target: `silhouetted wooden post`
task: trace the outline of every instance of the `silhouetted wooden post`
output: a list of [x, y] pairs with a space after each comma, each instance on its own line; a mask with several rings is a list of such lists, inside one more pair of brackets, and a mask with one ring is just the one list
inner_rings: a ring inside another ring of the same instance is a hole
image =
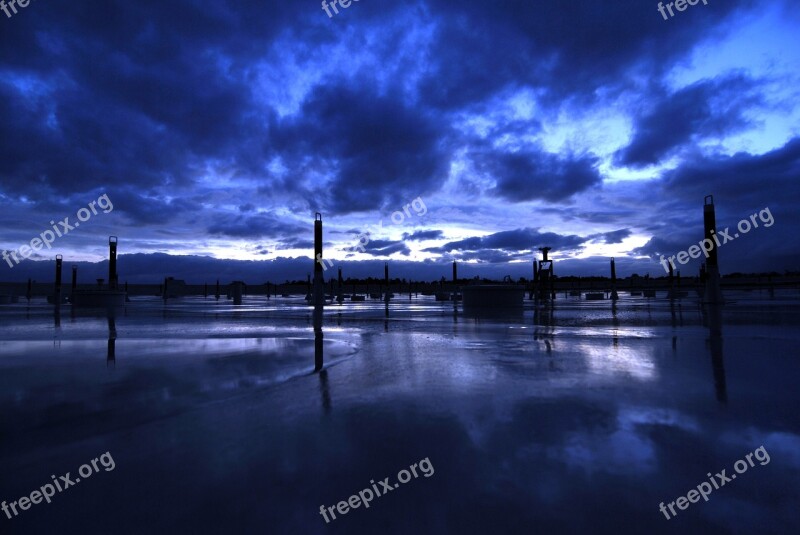
[[611, 257], [611, 283], [612, 287], [611, 296], [611, 300], [615, 301], [619, 299], [618, 294], [616, 287], [616, 278], [615, 259]]
[[233, 281], [231, 289], [231, 293], [233, 300], [233, 305], [242, 305], [242, 300], [244, 285], [243, 281]]
[[56, 255], [56, 271], [55, 276], [54, 299], [54, 303], [56, 307], [60, 307], [61, 301], [62, 279], [62, 270], [63, 256], [59, 254], [60, 255]]
[[109, 236], [109, 289], [116, 290], [118, 283], [116, 266], [117, 260], [117, 250], [118, 238], [115, 236]]
[[[706, 277], [707, 279], [705, 293], [703, 301], [712, 304], [721, 304], [725, 302], [721, 293], [717, 248], [719, 243], [716, 234], [716, 225], [715, 208], [712, 195], [707, 195], [704, 200], [704, 225], [705, 237], [704, 244], [710, 244], [710, 249], [706, 265]], [[709, 247], [704, 247], [704, 253]]]
[[340, 266], [338, 269], [338, 278], [337, 297], [337, 301], [340, 305], [344, 300], [343, 291], [343, 281], [342, 270]]
[[385, 262], [385, 281], [386, 289], [385, 298], [385, 302], [388, 303], [390, 299], [389, 294], [390, 296], [389, 279], [389, 269], [388, 262]]
[[452, 266], [452, 271], [453, 285], [454, 285], [452, 297], [453, 301], [456, 301], [457, 291], [458, 286], [457, 283], [458, 278], [457, 273], [457, 263], [454, 259]]
[[324, 269], [323, 262], [323, 230], [322, 217], [320, 213], [316, 213], [314, 225], [314, 288], [313, 301], [315, 306], [323, 306], [325, 298], [324, 291], [324, 284], [323, 273]]

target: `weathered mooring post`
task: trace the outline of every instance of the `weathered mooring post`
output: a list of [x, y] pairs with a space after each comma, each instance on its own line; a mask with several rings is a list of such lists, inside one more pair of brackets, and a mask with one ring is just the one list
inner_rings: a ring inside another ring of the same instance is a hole
[[719, 243], [716, 234], [716, 225], [715, 208], [712, 195], [707, 195], [704, 200], [704, 222], [705, 240], [703, 243], [709, 242], [711, 249], [708, 253], [708, 257], [706, 265], [706, 284], [703, 302], [711, 304], [722, 304], [724, 301], [721, 291], [720, 284], [720, 276], [718, 262], [718, 253], [717, 248]]
[[54, 298], [54, 303], [56, 307], [60, 307], [61, 302], [62, 282], [62, 270], [63, 256], [59, 254], [56, 257], [56, 271], [55, 275]]
[[233, 281], [231, 285], [231, 294], [233, 301], [233, 305], [242, 305], [244, 286], [244, 281]]
[[115, 236], [110, 236], [109, 239], [109, 289], [116, 290], [118, 285], [117, 264], [117, 248], [118, 238]]
[[390, 300], [390, 295], [389, 272], [389, 267], [388, 262], [385, 262], [384, 270], [385, 278], [386, 293], [385, 294], [385, 301], [387, 304]]
[[618, 300], [619, 298], [616, 286], [617, 279], [616, 277], [615, 258], [612, 257], [610, 262], [611, 274], [611, 299], [614, 301]]
[[456, 302], [456, 298], [458, 290], [458, 280], [457, 261], [453, 260], [452, 270], [453, 290], [453, 294], [452, 300]]
[[344, 300], [343, 289], [343, 280], [342, 269], [340, 266], [338, 269], [338, 274], [337, 297], [337, 301], [340, 305]]
[[553, 275], [553, 262], [548, 259], [548, 252], [553, 249], [550, 247], [543, 247], [538, 250], [542, 252], [543, 259], [539, 261], [538, 278], [539, 276], [539, 297], [542, 299], [552, 299], [555, 297]]
[[323, 265], [323, 232], [322, 217], [320, 213], [316, 213], [314, 227], [314, 275], [313, 302], [315, 306], [324, 306], [325, 294], [324, 290]]

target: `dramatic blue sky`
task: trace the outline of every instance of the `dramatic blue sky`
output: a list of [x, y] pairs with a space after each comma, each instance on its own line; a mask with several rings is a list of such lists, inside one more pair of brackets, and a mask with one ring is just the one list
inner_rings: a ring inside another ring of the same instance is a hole
[[[205, 256], [221, 260], [269, 260], [276, 279], [309, 263], [314, 211], [324, 214], [326, 256], [357, 270], [375, 262], [424, 262], [418, 272], [435, 276], [454, 258], [463, 261], [463, 274], [529, 275], [532, 249], [550, 244], [559, 274], [607, 274], [607, 257], [617, 257], [621, 273], [663, 273], [655, 255], [673, 255], [702, 239], [702, 205], [705, 194], [714, 194], [721, 228], [769, 207], [775, 225], [754, 230], [719, 249], [723, 272], [800, 269], [797, 241], [800, 164], [800, 18], [795, 1], [708, 0], [664, 20], [651, 0], [588, 1], [486, 0], [359, 1], [330, 19], [316, 0], [36, 1], [9, 18], [0, 12], [0, 249], [17, 249], [44, 230], [107, 193], [114, 211], [98, 214], [31, 259], [102, 260], [106, 255], [106, 235], [119, 235], [121, 253], [182, 255], [185, 267]], [[426, 207], [393, 225], [391, 215], [416, 199]], [[364, 231], [372, 231], [366, 253], [348, 251]], [[25, 262], [11, 271], [3, 262], [0, 279], [25, 277]], [[683, 271], [696, 274], [696, 261]]]

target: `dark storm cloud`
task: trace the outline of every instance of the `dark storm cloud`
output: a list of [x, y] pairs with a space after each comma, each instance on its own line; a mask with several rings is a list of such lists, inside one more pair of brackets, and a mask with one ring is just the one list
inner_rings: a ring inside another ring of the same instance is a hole
[[[218, 217], [216, 222], [210, 225], [207, 230], [211, 234], [222, 235], [239, 238], [282, 238], [306, 234], [310, 232], [308, 228], [268, 213], [262, 213], [255, 215], [239, 215]], [[302, 240], [298, 243], [309, 243]], [[290, 240], [286, 243], [294, 243]]]
[[[555, 154], [528, 147], [513, 153], [498, 140], [543, 134], [540, 119], [497, 121], [481, 146], [452, 127], [460, 113], [490, 118], [497, 110], [496, 97], [530, 88], [544, 114], [629, 87], [633, 65], [641, 79], [656, 80], [700, 41], [725, 32], [732, 10], [753, 4], [750, 0], [717, 2], [672, 21], [663, 21], [652, 3], [630, 0], [608, 3], [576, 3], [466, 0], [459, 2], [363, 3], [331, 22], [318, 5], [253, 0], [225, 3], [204, 0], [37, 3], [7, 22], [0, 37], [0, 196], [5, 206], [25, 196], [37, 211], [66, 215], [106, 191], [118, 212], [140, 228], [151, 224], [163, 235], [176, 220], [204, 233], [235, 238], [274, 238], [282, 248], [306, 248], [309, 229], [258, 211], [267, 198], [274, 208], [339, 215], [368, 210], [397, 211], [414, 198], [437, 192], [448, 177], [455, 155], [462, 153], [497, 185], [487, 193], [511, 202], [536, 200], [563, 203], [601, 183], [595, 154]], [[630, 145], [618, 156], [633, 166], [658, 159], [698, 137], [721, 135], [746, 125], [743, 113], [758, 85], [742, 74], [665, 94], [663, 89], [642, 97], [646, 104]], [[797, 173], [797, 144], [791, 144], [766, 156], [704, 157], [688, 154], [686, 163], [663, 177], [662, 190], [676, 207], [710, 192], [724, 192], [733, 198], [725, 207], [761, 208], [766, 196], [788, 202]], [[517, 239], [505, 233], [448, 244], [467, 258], [507, 261], [542, 244], [571, 251], [591, 238], [541, 234], [526, 228]], [[624, 208], [596, 210], [578, 206], [558, 214], [618, 228], [628, 225]], [[284, 81], [263, 82], [261, 68], [292, 77], [280, 90], [298, 97], [297, 110], [281, 117], [268, 93]], [[678, 224], [685, 214], [658, 200], [660, 213], [649, 229], [661, 231], [665, 223]], [[403, 242], [371, 242], [370, 255], [410, 254]], [[216, 177], [231, 185], [225, 204], [206, 197]], [[316, 78], [314, 56], [330, 49], [333, 68]], [[418, 231], [406, 236], [411, 241], [445, 238], [440, 231]], [[608, 232], [602, 240], [617, 244], [625, 235]], [[282, 174], [269, 165], [278, 158], [287, 170]], [[501, 220], [497, 229], [518, 226]], [[666, 119], [675, 119], [676, 128], [666, 128]], [[729, 97], [729, 109], [718, 103]]]
[[626, 223], [636, 215], [636, 211], [625, 208], [617, 208], [613, 210], [607, 209], [600, 211], [588, 211], [577, 209], [550, 208], [544, 207], [538, 212], [558, 215], [565, 220], [578, 220], [591, 223], [604, 224], [613, 224]]
[[608, 244], [616, 244], [620, 243], [625, 239], [632, 235], [632, 231], [629, 229], [620, 229], [620, 230], [609, 232], [597, 234], [590, 236], [593, 241], [597, 241]]
[[663, 193], [668, 197], [696, 203], [701, 202], [705, 195], [714, 194], [718, 199], [725, 198], [727, 202], [737, 210], [752, 210], [771, 203], [780, 204], [797, 204], [800, 196], [797, 186], [800, 175], [800, 137], [791, 140], [782, 147], [761, 155], [753, 155], [746, 153], [738, 153], [731, 156], [694, 156], [675, 169], [664, 173], [662, 187]]
[[443, 231], [437, 230], [421, 230], [411, 233], [403, 233], [403, 240], [415, 241], [419, 241], [432, 240], [439, 239], [444, 237]]
[[409, 255], [411, 251], [405, 244], [403, 241], [379, 240], [370, 240], [364, 247], [363, 253], [374, 256], [388, 256], [397, 252], [405, 256]]
[[634, 135], [629, 145], [615, 154], [615, 162], [619, 165], [638, 167], [656, 164], [677, 148], [710, 137], [723, 137], [753, 125], [745, 117], [745, 113], [761, 103], [763, 97], [756, 93], [759, 83], [741, 73], [714, 80], [703, 80], [669, 95], [662, 95], [660, 99], [649, 105], [653, 108], [633, 123]]
[[201, 214], [203, 208], [201, 204], [193, 199], [185, 197], [165, 198], [160, 196], [137, 192], [132, 187], [126, 187], [122, 189], [110, 189], [108, 195], [114, 205], [114, 212], [126, 215], [133, 224], [166, 224], [181, 215]]
[[675, 59], [689, 51], [696, 42], [708, 38], [708, 28], [724, 24], [726, 16], [740, 7], [753, 5], [753, 0], [716, 2], [671, 23], [666, 23], [656, 9], [656, 3], [631, 0], [612, 2], [533, 2], [522, 0], [491, 2], [480, 0], [465, 0], [455, 3], [445, 0], [432, 0], [428, 3], [439, 20], [441, 34], [431, 55], [436, 61], [422, 85], [425, 101], [444, 108], [459, 107], [482, 99], [509, 85], [529, 84], [549, 89], [548, 97], [557, 100], [568, 94], [591, 96], [598, 86], [616, 86], [632, 66], [652, 75], [668, 71]]
[[288, 239], [279, 240], [278, 244], [276, 247], [277, 250], [286, 249], [303, 249], [311, 251], [315, 250], [314, 249], [314, 242], [312, 239], [302, 238], [294, 238]]
[[674, 255], [703, 239], [703, 202], [706, 195], [714, 195], [718, 229], [730, 228], [733, 234], [739, 221], [768, 208], [774, 220], [773, 226], [759, 228], [720, 248], [721, 257], [748, 259], [747, 267], [737, 269], [729, 263], [723, 272], [742, 271], [767, 270], [770, 264], [796, 267], [800, 261], [796, 248], [796, 229], [800, 223], [800, 217], [796, 209], [800, 199], [797, 184], [800, 177], [800, 138], [795, 138], [779, 149], [760, 155], [741, 153], [730, 156], [695, 156], [674, 170], [665, 173], [659, 186], [661, 190], [659, 198], [670, 199], [654, 210], [664, 216], [655, 217], [649, 230], [654, 236], [641, 247], [634, 249], [632, 253], [656, 258], [661, 255]]
[[524, 259], [531, 259], [531, 252], [513, 253], [508, 253], [500, 250], [484, 249], [473, 252], [463, 252], [453, 256], [460, 261], [467, 262], [476, 261], [485, 264], [507, 264], [512, 261]]
[[496, 179], [497, 183], [489, 192], [512, 202], [520, 202], [538, 199], [556, 202], [566, 201], [573, 195], [601, 183], [602, 179], [596, 168], [598, 160], [592, 156], [565, 157], [540, 151], [529, 150], [512, 153], [506, 153], [495, 151], [484, 151], [473, 154], [473, 161], [477, 170]]
[[390, 97], [340, 84], [332, 86], [318, 86], [306, 102], [300, 118], [276, 124], [273, 130], [273, 145], [286, 155], [302, 160], [312, 153], [315, 158], [329, 162], [334, 178], [322, 187], [311, 187], [307, 194], [312, 207], [335, 215], [384, 208], [398, 209], [415, 197], [438, 188], [446, 180], [448, 154], [443, 144], [443, 138], [449, 128], [442, 120], [421, 110], [405, 106], [397, 96]]
[[[698, 239], [695, 237], [702, 234], [702, 227], [698, 225], [693, 226], [698, 227], [700, 232], [697, 232], [698, 229], [694, 228], [687, 232], [686, 228], [678, 232], [669, 233], [665, 232], [663, 236], [655, 236], [642, 246], [635, 248], [631, 251], [634, 255], [647, 256], [656, 259], [661, 255], [666, 255], [675, 254], [679, 251], [687, 249], [691, 245], [697, 243]], [[695, 229], [695, 233], [690, 231]]]
[[492, 251], [499, 251], [505, 254], [513, 253], [528, 252], [543, 246], [550, 246], [561, 251], [578, 249], [589, 239], [574, 235], [561, 235], [550, 232], [541, 233], [536, 229], [524, 228], [508, 231], [503, 231], [483, 237], [473, 237], [447, 243], [441, 246], [425, 249], [426, 252], [433, 252], [442, 254], [478, 252], [485, 253]]
[[[0, 137], [13, 141], [0, 147], [0, 166], [4, 191], [17, 195], [47, 195], [92, 190], [111, 183], [135, 184], [139, 188], [191, 186], [207, 161], [235, 161], [237, 170], [262, 178], [270, 192], [275, 186], [305, 195], [309, 207], [338, 213], [391, 207], [438, 188], [445, 177], [449, 155], [447, 122], [428, 106], [453, 108], [464, 102], [478, 102], [510, 83], [540, 86], [559, 80], [578, 88], [580, 76], [611, 78], [651, 48], [653, 38], [668, 55], [676, 53], [668, 44], [700, 34], [695, 27], [718, 19], [731, 8], [727, 3], [672, 25], [664, 25], [652, 7], [630, 2], [578, 7], [520, 2], [446, 4], [436, 1], [423, 4], [441, 28], [426, 59], [435, 62], [423, 78], [419, 102], [411, 105], [403, 98], [403, 74], [414, 65], [404, 64], [387, 92], [376, 92], [373, 79], [328, 80], [312, 89], [296, 122], [287, 125], [254, 104], [251, 63], [262, 60], [280, 31], [297, 30], [301, 50], [311, 50], [333, 42], [341, 30], [318, 13], [284, 2], [245, 1], [230, 5], [210, 1], [132, 2], [112, 0], [98, 4], [54, 4], [25, 11], [4, 27], [0, 40], [0, 62], [9, 73], [0, 80]], [[567, 177], [538, 196], [515, 176], [498, 184], [497, 194], [507, 197], [519, 187], [528, 198], [561, 199], [593, 180], [590, 161], [556, 162], [538, 157], [538, 166], [563, 172]], [[279, 154], [324, 157], [335, 176], [329, 184], [300, 185], [263, 174], [265, 161]], [[361, 7], [347, 20], [383, 24], [408, 6]], [[378, 53], [389, 58], [403, 34], [402, 28], [396, 28]], [[514, 159], [495, 164], [497, 170], [521, 171]]]
[[267, 50], [275, 31], [285, 28], [288, 14], [299, 12], [285, 3], [239, 2], [236, 12], [217, 2], [126, 2], [113, 0], [96, 4], [86, 3], [37, 5], [14, 18], [0, 34], [0, 64], [6, 69], [0, 80], [0, 137], [17, 141], [0, 148], [0, 166], [4, 192], [32, 196], [93, 189], [111, 183], [132, 183], [139, 187], [190, 185], [206, 158], [235, 159], [241, 168], [260, 169], [261, 144], [266, 139], [265, 122], [253, 113], [252, 97], [242, 71], [248, 61]]

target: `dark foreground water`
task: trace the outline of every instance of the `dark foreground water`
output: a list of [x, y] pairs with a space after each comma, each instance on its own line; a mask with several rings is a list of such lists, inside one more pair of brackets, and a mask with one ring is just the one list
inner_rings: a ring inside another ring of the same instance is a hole
[[[560, 297], [552, 308], [527, 305], [523, 313], [501, 318], [470, 318], [449, 304], [398, 296], [387, 311], [381, 302], [328, 307], [316, 332], [311, 310], [298, 299], [248, 300], [239, 308], [215, 299], [135, 300], [114, 318], [62, 310], [60, 320], [44, 302], [0, 306], [0, 500], [16, 503], [17, 516], [0, 512], [0, 533], [770, 533], [800, 533], [800, 395], [800, 294], [732, 293], [722, 311], [706, 311], [693, 299], [674, 301], [623, 296], [618, 305]], [[57, 481], [68, 473], [76, 483], [21, 511], [19, 500]], [[690, 491], [705, 483], [708, 501]], [[315, 374], [315, 361], [323, 358], [323, 370]]]

